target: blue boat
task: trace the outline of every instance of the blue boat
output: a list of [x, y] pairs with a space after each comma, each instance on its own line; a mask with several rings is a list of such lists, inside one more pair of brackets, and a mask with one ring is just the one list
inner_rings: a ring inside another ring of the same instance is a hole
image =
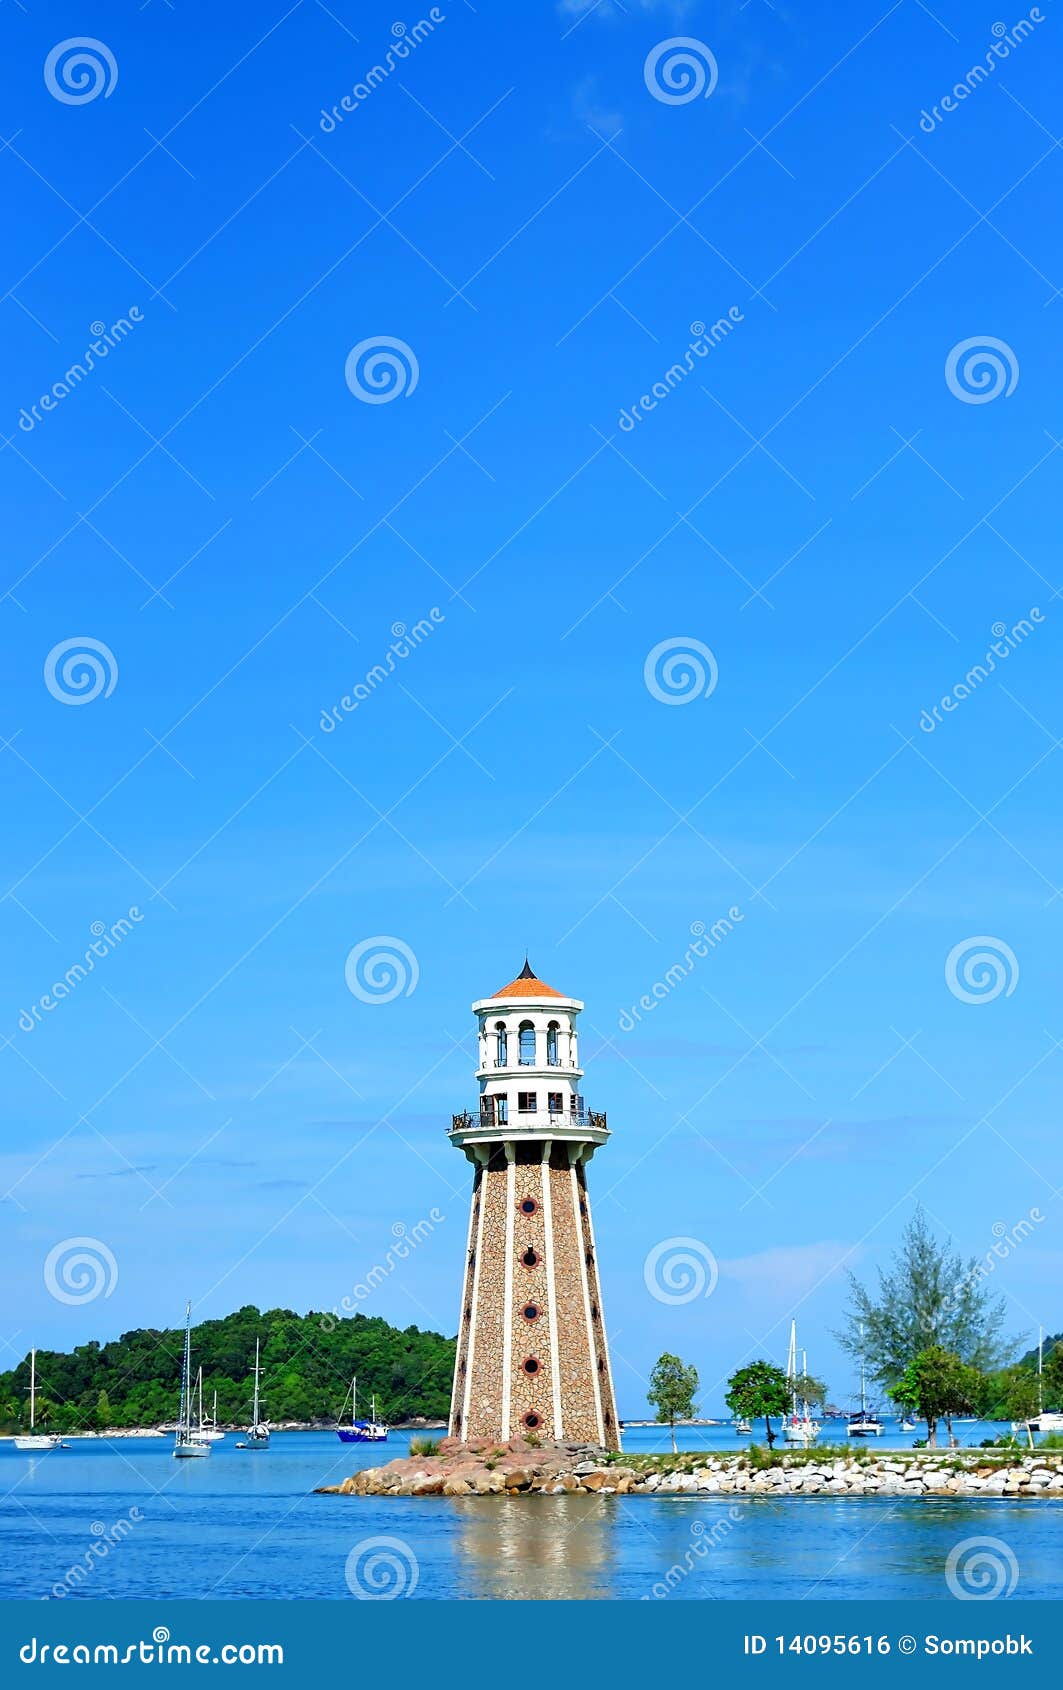
[[[337, 1428], [337, 1436], [343, 1443], [364, 1443], [387, 1441], [389, 1430], [388, 1426], [377, 1421], [375, 1415], [375, 1395], [371, 1399], [371, 1417], [367, 1420], [357, 1418], [356, 1409], [357, 1380], [355, 1376], [352, 1380], [348, 1395], [351, 1402], [351, 1422], [349, 1426], [341, 1426]], [[346, 1406], [346, 1396], [341, 1409], [341, 1416]]]

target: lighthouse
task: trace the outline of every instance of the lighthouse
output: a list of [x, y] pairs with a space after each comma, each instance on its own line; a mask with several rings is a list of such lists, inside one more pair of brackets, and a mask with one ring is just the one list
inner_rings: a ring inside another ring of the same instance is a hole
[[478, 1022], [478, 1098], [474, 1107], [453, 1116], [449, 1137], [474, 1166], [473, 1187], [449, 1432], [463, 1441], [534, 1436], [619, 1449], [620, 1442], [587, 1180], [587, 1164], [609, 1137], [605, 1113], [585, 1107], [576, 1022], [584, 1004], [538, 979], [527, 960], [519, 976], [497, 992], [471, 1005]]

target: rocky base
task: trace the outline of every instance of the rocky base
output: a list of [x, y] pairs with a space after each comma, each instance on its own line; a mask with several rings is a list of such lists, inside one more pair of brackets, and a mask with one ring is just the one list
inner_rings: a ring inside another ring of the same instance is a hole
[[360, 1471], [337, 1486], [321, 1487], [321, 1494], [409, 1496], [538, 1494], [665, 1495], [679, 1494], [797, 1496], [825, 1495], [1063, 1497], [1063, 1465], [1058, 1454], [979, 1451], [897, 1452], [876, 1457], [778, 1453], [770, 1466], [757, 1466], [747, 1454], [664, 1457], [606, 1457], [594, 1446], [564, 1443], [532, 1444], [520, 1438], [501, 1444], [480, 1441], [467, 1444], [447, 1438], [432, 1456], [402, 1458]]

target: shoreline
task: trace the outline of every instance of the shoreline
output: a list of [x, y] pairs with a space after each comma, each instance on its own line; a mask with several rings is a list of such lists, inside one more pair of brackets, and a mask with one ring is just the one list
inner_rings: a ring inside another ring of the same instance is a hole
[[[136, 1438], [168, 1438], [174, 1435], [176, 1426], [165, 1426], [108, 1428], [104, 1430], [88, 1429], [61, 1432], [56, 1434], [68, 1442], [110, 1440]], [[270, 1425], [271, 1433], [294, 1431], [301, 1432], [335, 1432], [343, 1427], [343, 1422], [327, 1424], [316, 1422], [285, 1422]], [[393, 1432], [411, 1432], [416, 1434], [446, 1431], [447, 1421], [418, 1421], [397, 1423], [388, 1428]], [[245, 1424], [221, 1424], [218, 1429], [227, 1434], [244, 1434], [247, 1429]], [[0, 1444], [13, 1441], [24, 1433], [0, 1433]]]
[[479, 1441], [466, 1446], [445, 1438], [434, 1455], [400, 1458], [383, 1465], [364, 1468], [336, 1485], [319, 1487], [315, 1494], [387, 1497], [595, 1494], [669, 1496], [677, 1495], [796, 1497], [820, 1496], [1063, 1499], [1063, 1451], [937, 1449], [913, 1451], [790, 1450], [653, 1456], [626, 1456], [584, 1445], [532, 1444], [519, 1438], [502, 1445]]

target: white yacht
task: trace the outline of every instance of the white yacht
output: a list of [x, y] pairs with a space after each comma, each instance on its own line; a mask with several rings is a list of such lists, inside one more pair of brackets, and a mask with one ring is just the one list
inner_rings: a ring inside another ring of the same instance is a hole
[[[798, 1444], [808, 1447], [818, 1439], [821, 1428], [819, 1423], [812, 1418], [807, 1400], [798, 1400], [798, 1386], [796, 1332], [796, 1322], [792, 1319], [787, 1364], [787, 1375], [791, 1388], [791, 1414], [784, 1420], [783, 1431], [785, 1442]], [[802, 1350], [802, 1377], [807, 1377], [807, 1356]]]
[[260, 1366], [260, 1341], [256, 1338], [256, 1355], [254, 1371], [254, 1385], [251, 1423], [243, 1439], [238, 1441], [235, 1447], [239, 1449], [260, 1449], [268, 1447], [270, 1440], [269, 1423], [261, 1418], [260, 1407], [259, 1379], [262, 1370]]
[[173, 1452], [173, 1458], [200, 1458], [210, 1456], [211, 1444], [203, 1433], [201, 1407], [199, 1424], [194, 1421], [195, 1408], [191, 1378], [190, 1324], [191, 1306], [189, 1301], [186, 1305], [186, 1324], [181, 1386], [181, 1398]]
[[[847, 1435], [851, 1437], [862, 1437], [881, 1436], [885, 1428], [879, 1417], [868, 1411], [866, 1399], [865, 1360], [862, 1352], [861, 1357], [860, 1390], [860, 1410], [848, 1416]], [[863, 1337], [863, 1330], [861, 1326], [861, 1341]]]
[[45, 1451], [63, 1447], [63, 1440], [59, 1435], [35, 1432], [36, 1371], [35, 1362], [36, 1352], [35, 1348], [30, 1351], [30, 1359], [29, 1432], [15, 1437], [14, 1442], [16, 1449], [24, 1451]]
[[1038, 1412], [1036, 1418], [1029, 1422], [1030, 1431], [1042, 1434], [1063, 1431], [1063, 1413], [1043, 1409], [1043, 1326], [1039, 1330], [1038, 1357]]
[[226, 1435], [224, 1431], [218, 1429], [217, 1416], [217, 1393], [215, 1389], [213, 1396], [212, 1416], [209, 1421], [202, 1421], [202, 1411], [201, 1416], [203, 1436], [210, 1442], [216, 1442], [224, 1439]]

